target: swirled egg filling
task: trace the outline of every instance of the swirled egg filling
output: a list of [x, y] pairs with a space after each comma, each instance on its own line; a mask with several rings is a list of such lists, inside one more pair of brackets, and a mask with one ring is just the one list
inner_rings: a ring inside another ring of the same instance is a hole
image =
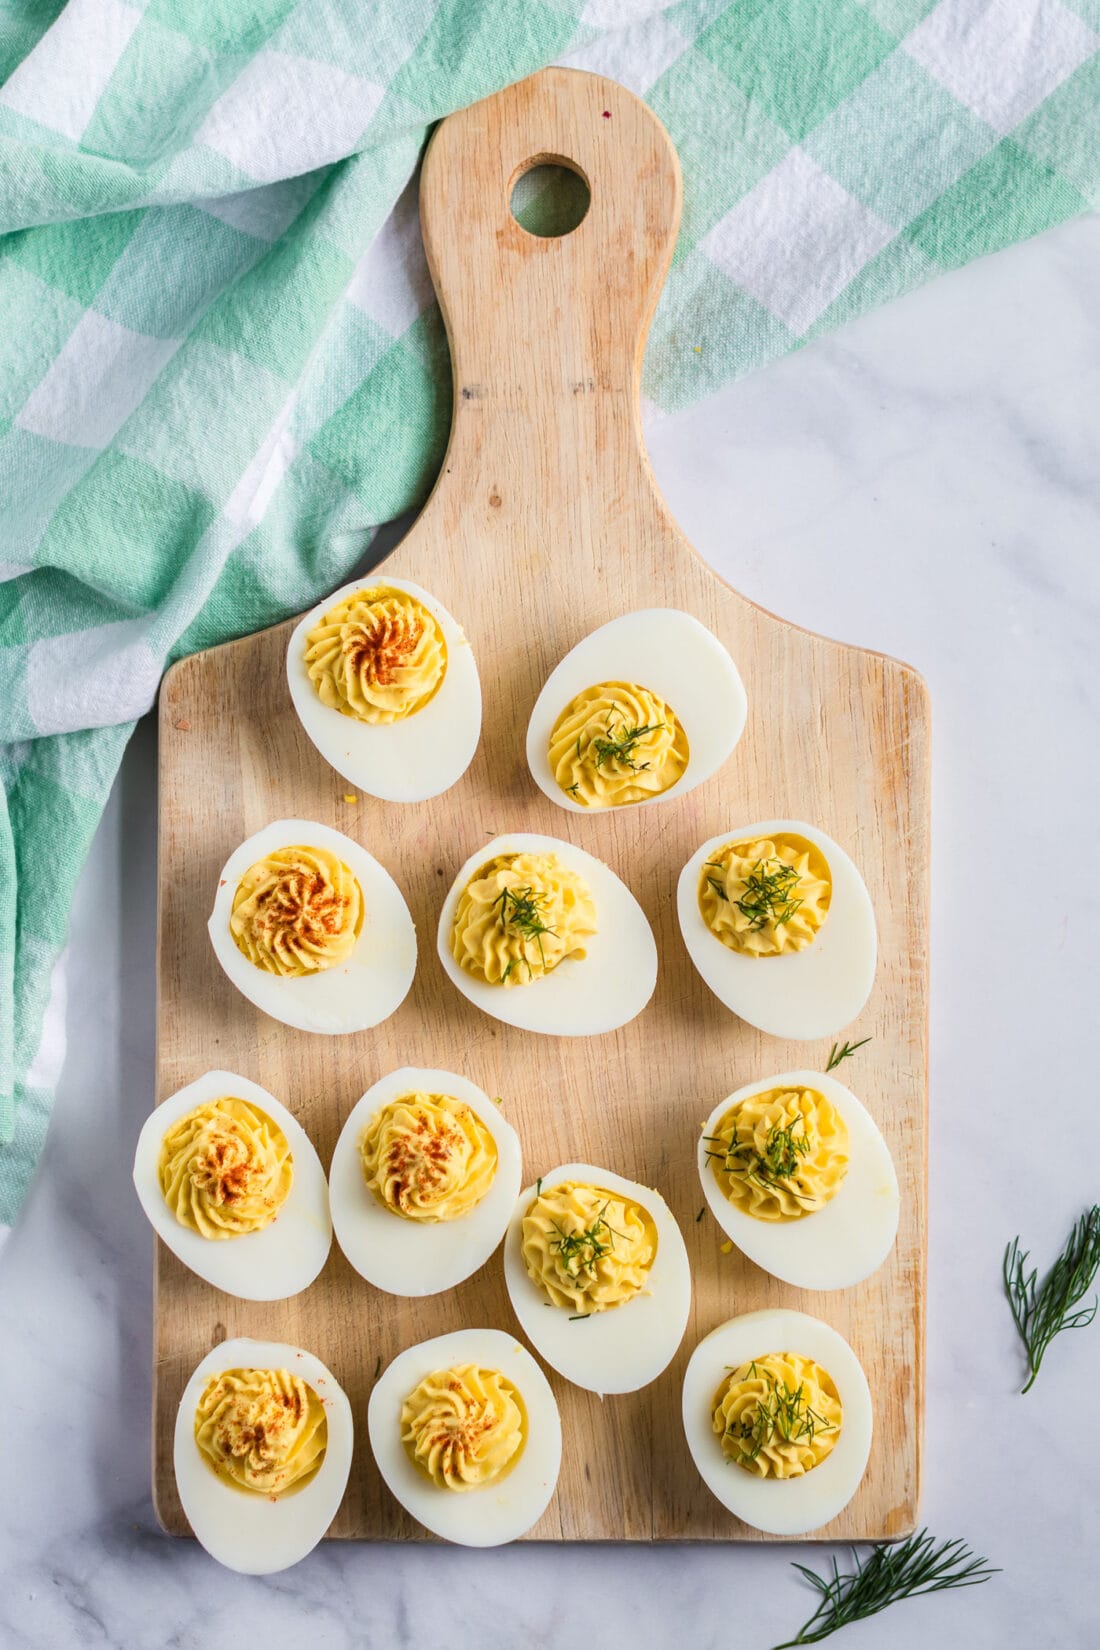
[[596, 909], [591, 893], [583, 879], [552, 853], [514, 853], [493, 858], [476, 872], [458, 899], [451, 936], [451, 954], [462, 969], [488, 983], [510, 987], [527, 984], [548, 974], [567, 958], [584, 959], [586, 941], [596, 933]]
[[275, 1219], [293, 1184], [293, 1157], [284, 1133], [263, 1110], [243, 1099], [226, 1095], [199, 1106], [178, 1119], [162, 1137], [158, 1161], [158, 1178], [165, 1201], [179, 1223], [207, 1239], [221, 1240], [261, 1230]]
[[801, 951], [813, 943], [828, 914], [831, 897], [831, 874], [824, 856], [815, 844], [793, 835], [778, 834], [772, 839], [732, 842], [716, 850], [701, 868], [698, 894], [701, 916], [713, 934], [729, 949], [755, 958]]
[[322, 703], [367, 724], [394, 723], [415, 714], [431, 700], [442, 682], [447, 668], [446, 641], [436, 619], [411, 592], [381, 585], [358, 590], [324, 614], [306, 637], [305, 667]]
[[448, 1095], [417, 1092], [401, 1095], [371, 1116], [361, 1138], [360, 1153], [365, 1182], [379, 1202], [396, 1214], [410, 1220], [424, 1222], [453, 1221], [471, 1212], [488, 1192], [497, 1168], [497, 1146], [491, 1134], [474, 1110]]
[[327, 1418], [319, 1396], [305, 1381], [283, 1369], [234, 1368], [211, 1376], [201, 1394], [195, 1414], [194, 1435], [200, 1453], [218, 1477], [247, 1492], [275, 1498], [303, 1488], [315, 1476], [323, 1461], [327, 1443]]
[[719, 1187], [732, 1204], [762, 1221], [793, 1221], [823, 1208], [835, 1194], [846, 1176], [849, 1160], [848, 1126], [834, 1105], [819, 1091], [807, 1089], [770, 1089], [750, 1095], [728, 1110], [704, 1141], [708, 1160]]
[[588, 1315], [627, 1303], [647, 1287], [649, 1274], [657, 1253], [657, 1227], [645, 1209], [628, 1197], [588, 1184], [566, 1180], [539, 1192], [523, 1218], [521, 1230], [522, 1257], [529, 1277], [548, 1297], [553, 1306], [568, 1307], [576, 1314]]
[[401, 1438], [410, 1460], [440, 1488], [455, 1491], [477, 1490], [500, 1480], [514, 1467], [523, 1451], [528, 1426], [522, 1395], [500, 1371], [471, 1363], [436, 1371], [424, 1378], [403, 1402], [400, 1419]]
[[831, 1453], [841, 1433], [842, 1407], [837, 1388], [828, 1372], [813, 1360], [788, 1352], [770, 1354], [734, 1368], [716, 1391], [713, 1407], [713, 1428], [725, 1457], [745, 1471], [760, 1478], [790, 1479], [807, 1475]]
[[583, 806], [597, 808], [624, 806], [660, 795], [677, 783], [687, 767], [689, 752], [686, 732], [668, 703], [648, 689], [628, 682], [607, 682], [589, 688], [575, 696], [558, 717], [551, 734], [548, 754], [551, 772], [562, 791]]
[[275, 850], [249, 867], [240, 880], [233, 899], [229, 930], [238, 950], [260, 970], [282, 976], [305, 976], [331, 968], [348, 960], [363, 925], [364, 903], [361, 886], [347, 865], [332, 850], [306, 845], [292, 845]]

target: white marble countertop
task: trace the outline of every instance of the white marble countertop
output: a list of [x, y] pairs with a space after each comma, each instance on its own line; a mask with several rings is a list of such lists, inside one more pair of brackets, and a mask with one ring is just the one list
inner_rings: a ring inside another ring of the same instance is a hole
[[[675, 512], [700, 551], [744, 593], [806, 626], [906, 657], [928, 676], [934, 703], [934, 894], [926, 1522], [939, 1536], [961, 1535], [1005, 1570], [985, 1587], [902, 1605], [832, 1642], [911, 1650], [932, 1640], [979, 1649], [1082, 1650], [1100, 1637], [1100, 1600], [1089, 1572], [1100, 1537], [1095, 1418], [1088, 1402], [1100, 1358], [1100, 1325], [1056, 1343], [1036, 1393], [1015, 1396], [1020, 1360], [998, 1278], [1003, 1243], [1017, 1231], [1047, 1261], [1082, 1206], [1100, 1192], [1095, 1166], [1096, 883], [1100, 481], [1095, 421], [1100, 400], [1100, 219], [1091, 217], [943, 279], [649, 432], [654, 466]], [[0, 1411], [6, 1420], [0, 1526], [0, 1643], [12, 1650], [103, 1645], [145, 1650], [245, 1641], [277, 1650], [444, 1644], [454, 1650], [628, 1643], [632, 1650], [764, 1650], [795, 1631], [813, 1606], [788, 1561], [815, 1553], [774, 1547], [520, 1547], [494, 1552], [326, 1544], [295, 1570], [265, 1581], [240, 1579], [156, 1528], [148, 1486], [151, 1240], [128, 1181], [131, 1146], [151, 1099], [153, 1058], [154, 732], [145, 724], [134, 740], [80, 885], [71, 940], [68, 1059], [41, 1174], [0, 1264]]]

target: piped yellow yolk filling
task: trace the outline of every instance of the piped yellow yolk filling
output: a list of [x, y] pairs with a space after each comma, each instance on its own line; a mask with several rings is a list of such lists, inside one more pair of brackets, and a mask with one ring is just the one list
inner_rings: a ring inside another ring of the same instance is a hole
[[762, 1478], [790, 1479], [810, 1472], [830, 1454], [840, 1436], [843, 1410], [836, 1386], [827, 1371], [812, 1360], [785, 1351], [761, 1357], [732, 1371], [714, 1396], [713, 1429], [727, 1458], [745, 1471]]
[[528, 1275], [554, 1305], [585, 1315], [622, 1305], [646, 1289], [657, 1250], [657, 1228], [646, 1210], [626, 1196], [583, 1183], [568, 1181], [539, 1192], [522, 1220], [522, 1255]]
[[848, 1129], [843, 1119], [827, 1097], [814, 1090], [771, 1089], [748, 1097], [726, 1112], [704, 1142], [711, 1169], [724, 1195], [746, 1214], [764, 1221], [794, 1221], [823, 1208], [840, 1188], [848, 1170]]
[[379, 1110], [370, 1120], [359, 1143], [366, 1186], [387, 1209], [410, 1220], [432, 1222], [455, 1220], [469, 1213], [488, 1192], [496, 1172], [497, 1150], [493, 1136], [472, 1109], [449, 1096], [417, 1092], [403, 1095]]
[[527, 1414], [520, 1392], [499, 1371], [469, 1364], [431, 1373], [409, 1394], [403, 1403], [400, 1420], [402, 1442], [412, 1462], [440, 1488], [456, 1491], [480, 1489], [503, 1478], [517, 1462], [526, 1442]]
[[609, 682], [590, 687], [574, 698], [557, 719], [550, 737], [548, 756], [551, 770], [559, 787], [581, 805], [594, 808], [623, 806], [662, 794], [676, 784], [687, 767], [689, 752], [686, 732], [668, 703], [645, 687], [622, 682]]
[[583, 879], [552, 854], [521, 853], [499, 856], [480, 868], [459, 896], [450, 940], [453, 959], [467, 972], [491, 984], [509, 987], [530, 983], [549, 973], [567, 958], [584, 959], [586, 942], [596, 933], [596, 908], [590, 891]]
[[728, 843], [714, 852], [702, 867], [698, 895], [702, 918], [715, 936], [729, 949], [749, 956], [764, 957], [800, 951], [812, 943], [827, 917], [832, 893], [831, 873], [823, 854], [813, 843], [792, 834], [777, 834], [774, 838]]
[[226, 1096], [204, 1103], [177, 1120], [163, 1135], [158, 1160], [158, 1179], [165, 1201], [179, 1223], [207, 1239], [220, 1240], [258, 1231], [274, 1220], [293, 1182], [293, 1157], [284, 1133], [265, 1112], [243, 1099]]
[[437, 692], [447, 669], [446, 640], [434, 616], [412, 594], [382, 585], [359, 590], [328, 611], [306, 636], [306, 669], [323, 704], [370, 725], [400, 721], [422, 709]]
[[251, 866], [241, 878], [234, 896], [230, 924], [231, 935], [240, 952], [260, 970], [282, 976], [306, 976], [345, 963], [354, 948], [364, 920], [364, 898], [359, 883], [347, 865], [329, 850], [303, 844], [278, 849]]
[[327, 1420], [321, 1399], [306, 1382], [285, 1370], [237, 1368], [210, 1377], [203, 1391], [195, 1414], [194, 1435], [199, 1451], [218, 1477], [247, 1492], [273, 1497], [302, 1489], [320, 1469], [327, 1445]]

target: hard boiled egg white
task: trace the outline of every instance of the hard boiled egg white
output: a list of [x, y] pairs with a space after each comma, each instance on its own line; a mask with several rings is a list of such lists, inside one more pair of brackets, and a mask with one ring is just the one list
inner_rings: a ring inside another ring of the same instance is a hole
[[[611, 1031], [631, 1021], [647, 1005], [656, 984], [657, 950], [645, 913], [620, 878], [598, 859], [565, 841], [532, 833], [514, 833], [490, 840], [464, 863], [444, 903], [438, 927], [438, 950], [442, 966], [459, 991], [485, 1013], [507, 1024], [533, 1032], [564, 1036], [593, 1035]], [[495, 857], [511, 853], [553, 854], [586, 881], [595, 903], [597, 932], [587, 943], [584, 959], [567, 958], [546, 975], [508, 989], [485, 982], [465, 972], [452, 957], [450, 942], [456, 908], [462, 892], [478, 870]]]
[[[312, 1282], [324, 1266], [330, 1249], [332, 1233], [326, 1177], [312, 1142], [286, 1107], [259, 1085], [234, 1073], [213, 1069], [159, 1104], [143, 1125], [135, 1153], [133, 1179], [143, 1210], [160, 1238], [187, 1267], [216, 1288], [244, 1300], [273, 1301], [296, 1295]], [[225, 1096], [240, 1098], [258, 1107], [281, 1129], [290, 1146], [293, 1162], [292, 1185], [274, 1220], [263, 1229], [221, 1240], [209, 1240], [179, 1222], [166, 1204], [159, 1182], [158, 1163], [163, 1134], [179, 1119], [196, 1108]]]
[[689, 762], [680, 779], [666, 791], [637, 805], [656, 803], [684, 794], [711, 776], [724, 763], [739, 740], [746, 721], [747, 703], [743, 682], [728, 651], [707, 628], [689, 613], [667, 608], [651, 608], [622, 615], [588, 634], [553, 669], [534, 706], [527, 733], [527, 758], [534, 781], [551, 800], [568, 811], [592, 813], [563, 792], [552, 773], [548, 754], [552, 730], [566, 707], [585, 690], [605, 682], [624, 681], [641, 685], [665, 700], [681, 723], [688, 738]]
[[[870, 1114], [851, 1091], [829, 1075], [802, 1070], [763, 1079], [739, 1089], [715, 1107], [705, 1125], [697, 1149], [698, 1169], [705, 1197], [719, 1225], [751, 1261], [780, 1279], [798, 1288], [821, 1290], [849, 1288], [874, 1273], [892, 1250], [898, 1225], [899, 1190], [890, 1151]], [[846, 1175], [832, 1198], [820, 1209], [792, 1220], [768, 1221], [753, 1218], [726, 1197], [715, 1177], [705, 1137], [713, 1135], [722, 1118], [733, 1106], [755, 1094], [777, 1089], [810, 1089], [822, 1094], [831, 1102], [847, 1126], [849, 1159]]]
[[[243, 842], [230, 857], [220, 874], [208, 927], [215, 954], [225, 973], [246, 998], [270, 1016], [296, 1029], [333, 1035], [365, 1030], [383, 1021], [399, 1007], [413, 982], [417, 951], [415, 930], [406, 902], [391, 876], [367, 850], [341, 832], [315, 822], [291, 819], [274, 822]], [[348, 961], [314, 974], [294, 977], [268, 973], [250, 962], [235, 945], [230, 929], [233, 899], [242, 876], [253, 864], [280, 848], [299, 845], [326, 848], [343, 860], [360, 883], [364, 905], [363, 927]]]
[[[421, 802], [445, 791], [461, 777], [472, 759], [480, 738], [482, 712], [480, 685], [473, 651], [460, 625], [435, 597], [415, 583], [390, 576], [384, 568], [337, 590], [303, 617], [292, 633], [287, 654], [287, 673], [291, 697], [306, 734], [324, 758], [359, 789], [387, 801]], [[359, 591], [374, 585], [405, 591], [417, 599], [435, 618], [445, 638], [447, 667], [439, 688], [427, 704], [400, 722], [370, 725], [322, 703], [305, 665], [306, 637], [328, 611]]]
[[[773, 1036], [807, 1041], [836, 1034], [851, 1022], [865, 1005], [874, 980], [877, 950], [876, 926], [871, 900], [860, 873], [843, 849], [817, 828], [801, 821], [773, 820], [733, 828], [709, 839], [697, 850], [680, 874], [677, 897], [680, 928], [693, 965], [714, 994], [737, 1016]], [[739, 953], [727, 948], [707, 926], [699, 908], [698, 889], [703, 863], [727, 843], [770, 837], [778, 832], [800, 836], [816, 845], [828, 863], [832, 884], [829, 912], [811, 944], [802, 950], [761, 957]]]
[[[186, 1385], [177, 1415], [174, 1439], [174, 1468], [180, 1499], [195, 1536], [208, 1553], [224, 1566], [244, 1574], [264, 1575], [283, 1570], [303, 1559], [324, 1536], [341, 1502], [349, 1477], [353, 1446], [353, 1425], [349, 1400], [326, 1366], [312, 1354], [289, 1344], [240, 1338], [224, 1341], [202, 1359]], [[327, 1447], [320, 1468], [303, 1489], [275, 1498], [245, 1492], [219, 1478], [203, 1457], [194, 1438], [195, 1412], [208, 1378], [234, 1368], [285, 1369], [304, 1380], [322, 1401], [327, 1419]]]
[[[534, 1359], [511, 1335], [494, 1329], [470, 1328], [447, 1334], [411, 1347], [394, 1358], [373, 1387], [367, 1411], [370, 1443], [380, 1474], [397, 1500], [425, 1528], [446, 1540], [472, 1547], [496, 1546], [519, 1538], [538, 1521], [554, 1493], [560, 1468], [561, 1430], [557, 1405], [548, 1382]], [[458, 1492], [439, 1487], [412, 1463], [401, 1440], [401, 1413], [404, 1400], [433, 1372], [467, 1364], [500, 1370], [521, 1395], [527, 1418], [526, 1446], [505, 1477], [482, 1487]]]
[[[521, 1178], [521, 1150], [518, 1136], [486, 1093], [467, 1079], [453, 1072], [406, 1067], [389, 1074], [371, 1087], [353, 1108], [337, 1142], [330, 1170], [330, 1198], [337, 1239], [350, 1264], [369, 1282], [389, 1293], [404, 1296], [432, 1295], [455, 1286], [481, 1267], [499, 1244], [511, 1215]], [[366, 1185], [359, 1146], [362, 1135], [373, 1114], [400, 1096], [416, 1091], [448, 1095], [470, 1108], [490, 1132], [498, 1150], [496, 1172], [490, 1189], [469, 1213], [457, 1219], [430, 1223], [404, 1218], [384, 1206]]]
[[[821, 1529], [842, 1511], [857, 1491], [868, 1461], [873, 1429], [871, 1397], [865, 1374], [854, 1352], [841, 1335], [818, 1318], [786, 1309], [768, 1309], [737, 1317], [718, 1327], [700, 1342], [689, 1360], [683, 1384], [683, 1419], [688, 1446], [701, 1477], [718, 1500], [746, 1524], [778, 1536], [796, 1536]], [[841, 1434], [827, 1457], [803, 1476], [783, 1480], [756, 1477], [725, 1457], [712, 1422], [715, 1395], [733, 1368], [781, 1351], [815, 1360], [833, 1378], [842, 1406]]]
[[691, 1298], [690, 1268], [682, 1235], [669, 1207], [655, 1190], [589, 1164], [566, 1164], [540, 1177], [543, 1192], [564, 1181], [577, 1181], [629, 1197], [647, 1211], [657, 1229], [657, 1250], [645, 1290], [623, 1303], [579, 1319], [567, 1307], [555, 1307], [529, 1276], [522, 1255], [522, 1220], [539, 1192], [532, 1184], [519, 1196], [505, 1240], [504, 1257], [505, 1280], [512, 1306], [527, 1337], [546, 1362], [575, 1385], [603, 1395], [635, 1391], [654, 1381], [676, 1354], [687, 1323]]

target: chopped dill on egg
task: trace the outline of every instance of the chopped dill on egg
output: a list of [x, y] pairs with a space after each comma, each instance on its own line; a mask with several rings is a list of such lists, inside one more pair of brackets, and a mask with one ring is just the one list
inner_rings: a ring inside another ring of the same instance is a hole
[[[798, 1172], [801, 1159], [811, 1152], [813, 1144], [800, 1118], [785, 1127], [774, 1126], [768, 1130], [762, 1152], [751, 1142], [725, 1141], [722, 1136], [703, 1136], [707, 1158], [719, 1163], [726, 1173], [768, 1189], [782, 1183], [790, 1195], [803, 1202], [814, 1204], [818, 1201], [813, 1194], [802, 1193], [789, 1183]], [[801, 1123], [802, 1133], [797, 1132]]]
[[[555, 934], [554, 930], [543, 922], [539, 914], [539, 909], [545, 897], [535, 893], [532, 887], [522, 889], [504, 888], [493, 903], [499, 907], [499, 921], [503, 928], [513, 927], [522, 935], [525, 949], [530, 939], [536, 941], [544, 973], [546, 964], [542, 941], [543, 934]], [[507, 977], [519, 959], [512, 959], [502, 974], [502, 983]], [[531, 975], [531, 966], [525, 955], [523, 959]]]
[[727, 1426], [726, 1435], [736, 1443], [741, 1459], [754, 1462], [763, 1448], [778, 1438], [783, 1443], [812, 1443], [817, 1433], [835, 1430], [834, 1426], [806, 1402], [803, 1383], [793, 1389], [769, 1370], [760, 1371], [755, 1361], [750, 1364], [746, 1379], [764, 1380], [769, 1389]]
[[750, 931], [760, 931], [770, 922], [776, 927], [783, 925], [791, 920], [803, 903], [802, 899], [794, 898], [793, 894], [801, 879], [798, 870], [779, 861], [762, 859], [757, 862], [745, 880], [745, 893], [734, 904], [749, 921]]
[[607, 1206], [605, 1202], [591, 1226], [575, 1233], [567, 1233], [555, 1221], [554, 1226], [557, 1236], [549, 1246], [561, 1271], [572, 1279], [576, 1279], [583, 1273], [592, 1274], [599, 1259], [613, 1250], [615, 1238], [625, 1236], [611, 1227], [605, 1217]]
[[590, 750], [595, 752], [595, 766], [598, 770], [608, 763], [616, 762], [634, 772], [646, 771], [650, 766], [649, 762], [637, 762], [634, 749], [641, 740], [664, 727], [664, 722], [642, 726], [628, 726], [621, 723], [617, 733], [614, 720], [619, 713], [618, 705], [613, 705], [608, 714], [604, 734], [596, 737], [590, 742]]

